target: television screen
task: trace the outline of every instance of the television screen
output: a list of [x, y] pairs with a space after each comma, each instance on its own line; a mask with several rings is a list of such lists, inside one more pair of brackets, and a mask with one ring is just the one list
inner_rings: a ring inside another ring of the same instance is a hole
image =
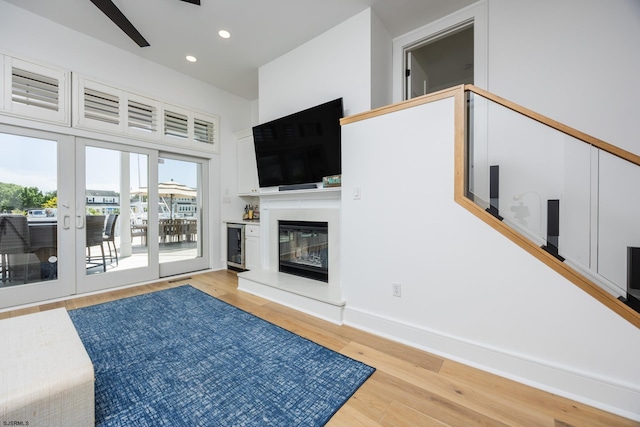
[[323, 177], [341, 173], [341, 129], [339, 121], [343, 116], [342, 97], [329, 102], [253, 127], [253, 132], [259, 183], [260, 187], [288, 186], [321, 182]]

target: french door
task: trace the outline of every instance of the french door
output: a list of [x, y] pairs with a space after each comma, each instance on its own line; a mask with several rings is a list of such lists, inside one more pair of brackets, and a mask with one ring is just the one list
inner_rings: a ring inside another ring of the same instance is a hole
[[160, 209], [164, 206], [169, 208], [169, 219], [159, 217], [158, 224], [159, 271], [161, 278], [182, 273], [206, 269], [209, 265], [209, 240], [202, 237], [209, 235], [209, 223], [205, 220], [204, 209], [209, 180], [208, 163], [203, 159], [198, 159], [161, 152], [158, 161], [158, 197]]
[[[76, 142], [76, 213], [74, 217], [76, 258], [76, 274], [78, 293], [100, 290], [122, 285], [153, 280], [159, 277], [158, 250], [152, 238], [158, 219], [158, 211], [146, 208], [157, 203], [157, 196], [151, 192], [144, 200], [144, 221], [140, 220], [141, 216], [135, 213], [141, 199], [140, 188], [157, 188], [157, 152], [130, 146], [78, 138]], [[139, 237], [141, 244], [137, 244], [133, 237]]]
[[208, 161], [129, 145], [112, 143], [0, 125], [0, 266], [0, 309], [13, 306], [158, 279], [162, 277], [209, 268], [209, 242], [204, 238], [209, 232], [208, 215], [202, 210], [207, 204]]
[[[77, 254], [76, 273], [79, 292], [83, 293], [209, 268], [209, 243], [202, 237], [208, 233], [208, 225], [203, 211], [208, 177], [208, 164], [206, 160], [134, 147], [79, 138], [76, 143], [76, 159], [78, 175], [76, 182], [76, 202], [79, 214], [75, 217], [75, 228], [85, 232], [76, 232], [76, 250]], [[103, 232], [102, 242], [92, 230], [102, 227]]]
[[73, 225], [74, 207], [74, 174], [73, 163], [74, 153], [72, 137], [0, 125], [0, 235], [0, 308], [71, 295], [75, 292], [74, 267], [75, 263], [74, 252], [75, 229]]

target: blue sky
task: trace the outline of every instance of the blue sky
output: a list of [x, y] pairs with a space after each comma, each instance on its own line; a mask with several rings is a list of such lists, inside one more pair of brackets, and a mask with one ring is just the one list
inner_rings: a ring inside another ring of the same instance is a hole
[[[30, 187], [37, 187], [44, 192], [57, 190], [57, 142], [55, 141], [0, 133], [0, 153], [2, 153], [0, 164], [0, 182], [12, 183]], [[86, 188], [96, 190], [104, 190], [119, 191], [120, 151], [93, 147], [87, 147], [86, 154]], [[163, 159], [158, 166], [159, 176], [159, 182], [175, 181], [193, 188], [197, 187], [197, 166], [193, 163], [170, 159]], [[147, 169], [148, 155], [130, 154], [130, 184], [133, 189], [147, 186]]]
[[11, 183], [29, 187], [37, 187], [44, 192], [56, 190], [57, 186], [56, 180], [57, 146], [56, 141], [47, 140], [4, 134], [0, 133], [0, 150], [2, 154], [0, 164], [0, 182]]

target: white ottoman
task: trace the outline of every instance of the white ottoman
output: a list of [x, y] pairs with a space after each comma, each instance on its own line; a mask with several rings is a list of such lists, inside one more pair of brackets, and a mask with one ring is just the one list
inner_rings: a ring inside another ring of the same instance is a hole
[[91, 361], [65, 308], [52, 310], [0, 320], [0, 425], [57, 426], [95, 426], [94, 389], [94, 373]]

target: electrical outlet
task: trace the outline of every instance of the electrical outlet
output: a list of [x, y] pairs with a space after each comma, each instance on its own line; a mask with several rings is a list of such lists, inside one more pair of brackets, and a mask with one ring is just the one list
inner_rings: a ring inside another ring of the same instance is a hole
[[393, 283], [392, 286], [392, 295], [395, 297], [401, 297], [401, 284], [397, 283]]

